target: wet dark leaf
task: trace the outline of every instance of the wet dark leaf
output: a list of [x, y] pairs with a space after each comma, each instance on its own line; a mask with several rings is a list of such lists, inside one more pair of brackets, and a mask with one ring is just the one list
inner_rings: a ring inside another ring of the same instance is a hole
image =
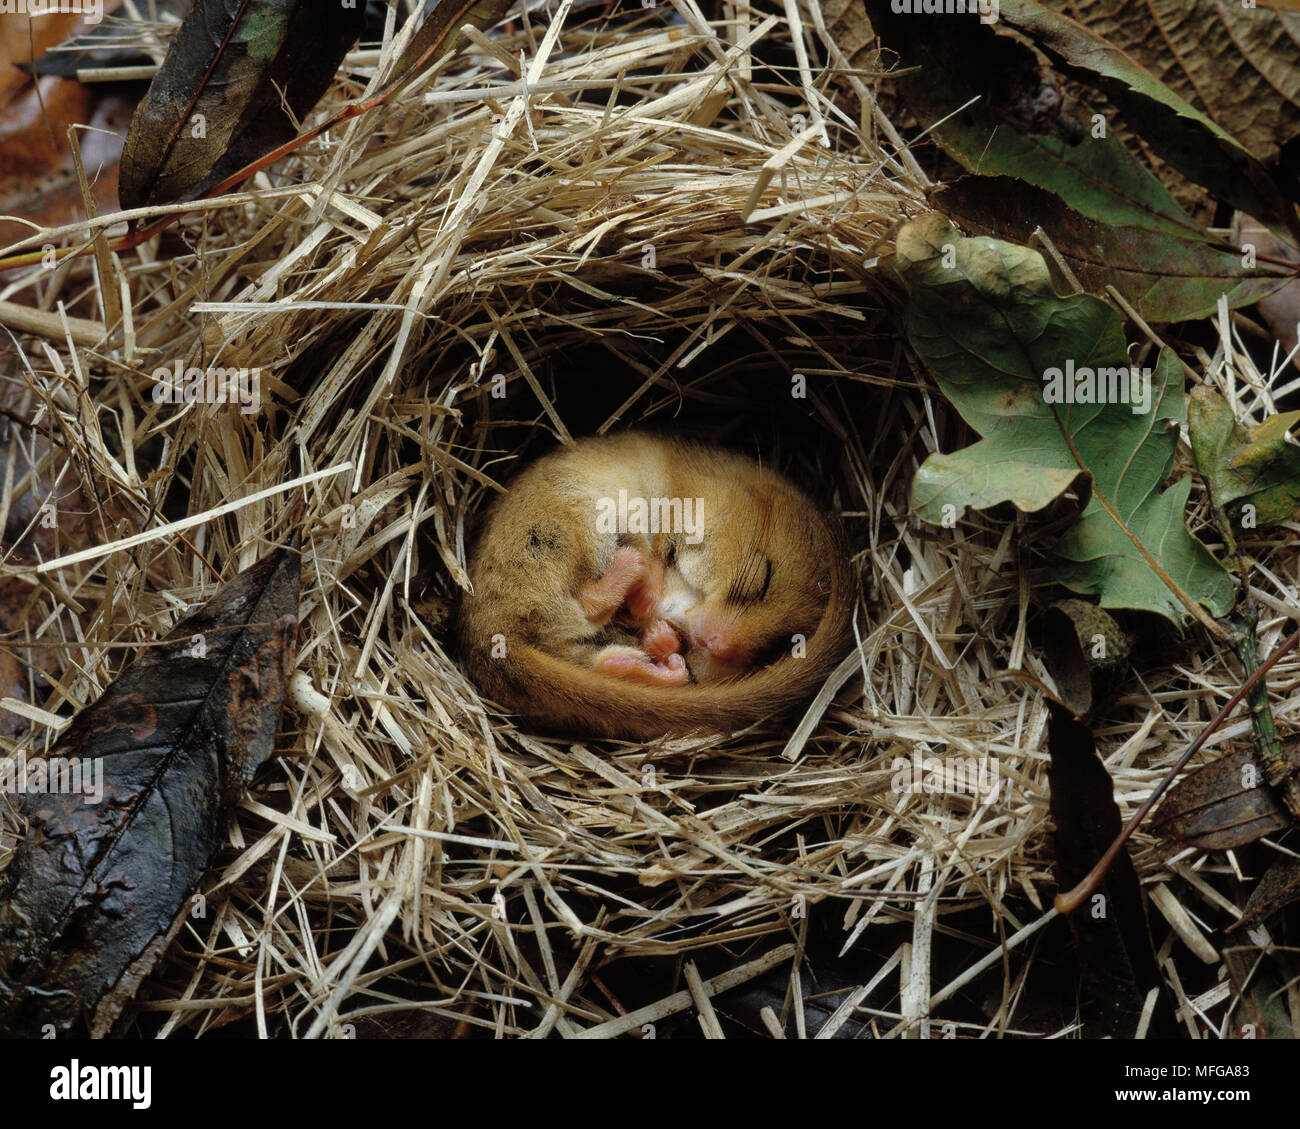
[[1000, 26], [1027, 36], [1063, 75], [1087, 84], [1105, 94], [1123, 115], [1127, 124], [1165, 161], [1224, 201], [1266, 223], [1280, 234], [1287, 229], [1297, 234], [1296, 210], [1288, 195], [1259, 160], [1233, 136], [1186, 101], [1122, 51], [1083, 26], [1033, 0], [1001, 0]]
[[1254, 5], [1208, 0], [1047, 0], [1048, 6], [1065, 13], [1130, 56], [1190, 104], [1214, 120], [1264, 163], [1273, 165], [1291, 140], [1300, 135], [1300, 71], [1295, 64], [1300, 44], [1300, 16], [1275, 13]]
[[1253, 984], [1241, 1012], [1243, 1029], [1248, 1022], [1252, 1027], [1251, 1038], [1296, 1039], [1286, 1004], [1286, 991], [1284, 986], [1271, 980]]
[[122, 160], [118, 194], [124, 209], [191, 199], [296, 135], [298, 124], [323, 95], [343, 57], [362, 31], [366, 6], [335, 0], [198, 0], [174, 38], [162, 66], [134, 115]]
[[[21, 799], [27, 833], [6, 873], [0, 908], [0, 1033], [29, 1036], [68, 1029], [82, 1020], [93, 1036], [104, 1035], [181, 922], [186, 901], [222, 843], [228, 814], [272, 748], [288, 675], [295, 659], [300, 558], [296, 549], [280, 549], [219, 589], [211, 600], [176, 625], [160, 646], [146, 648], [93, 705], [79, 713], [46, 759], [9, 763], [27, 774]], [[60, 762], [79, 774], [84, 789], [42, 790], [32, 779], [43, 766], [47, 774]], [[101, 802], [91, 802], [102, 785]]]
[[[1088, 1037], [1132, 1038], [1136, 1033], [1148, 993], [1161, 983], [1138, 879], [1127, 852], [1122, 850], [1094, 895], [1068, 916], [1081, 965], [1080, 1011]], [[1061, 707], [1049, 702], [1049, 722], [1051, 810], [1055, 825], [1056, 873], [1061, 890], [1073, 887], [1092, 869], [1121, 828], [1120, 814], [1114, 800], [1112, 782], [1095, 752], [1091, 732]], [[1173, 1034], [1172, 1014], [1163, 990], [1147, 1031], [1149, 1038]]]
[[[1225, 291], [1234, 306], [1255, 300], [1280, 284], [1272, 270], [1243, 266], [1242, 259], [1187, 214], [1153, 172], [1136, 159], [1104, 117], [1066, 92], [1065, 77], [1098, 89], [1121, 108], [1123, 123], [1168, 163], [1227, 202], [1235, 201], [1277, 230], [1295, 227], [1294, 210], [1280, 184], [1239, 142], [1122, 53], [1071, 20], [1030, 0], [1004, 0], [997, 23], [988, 26], [974, 17], [930, 18], [894, 14], [886, 0], [866, 0], [866, 8], [885, 48], [897, 52], [902, 69], [895, 85], [910, 109], [949, 155], [973, 173], [1025, 182], [1003, 203], [1006, 180], [984, 191], [994, 202], [976, 198], [961, 212], [980, 214], [979, 228], [1022, 242], [1012, 225], [1041, 224], [1088, 288], [1112, 283], [1150, 319], [1180, 320], [1205, 316]], [[1045, 67], [1025, 39], [1041, 50], [1056, 68]]]
[[1224, 947], [1223, 956], [1236, 997], [1240, 1001], [1231, 1024], [1230, 1037], [1242, 1039], [1295, 1039], [1289, 1012], [1286, 987], [1277, 977], [1277, 957], [1285, 961], [1286, 953], [1270, 952], [1263, 962], [1259, 949], [1254, 944]]
[[1158, 835], [1208, 849], [1225, 850], [1239, 847], [1290, 826], [1293, 821], [1269, 788], [1250, 747], [1242, 746], [1229, 751], [1216, 760], [1189, 774], [1170, 790], [1159, 809], [1152, 826]]
[[[155, 59], [140, 46], [119, 20], [112, 23], [91, 25], [84, 32], [61, 43], [55, 48], [46, 51], [29, 64], [19, 64], [20, 68], [30, 74], [49, 75], [72, 78], [83, 68], [110, 69], [151, 65]], [[378, 0], [370, 0], [366, 5], [362, 43], [377, 43], [381, 41], [388, 5]], [[151, 10], [156, 7], [160, 14], [167, 9], [180, 21], [193, 7], [191, 0], [154, 0]], [[159, 25], [158, 35], [166, 41], [170, 38], [166, 25]]]
[[1300, 860], [1283, 855], [1271, 865], [1252, 892], [1242, 918], [1228, 929], [1229, 933], [1250, 929], [1275, 913], [1300, 900]]
[[1095, 700], [1109, 698], [1108, 692], [1127, 668], [1132, 646], [1126, 634], [1111, 616], [1095, 604], [1071, 598], [1056, 603], [1047, 611], [1043, 655], [1062, 701], [1080, 718], [1086, 718]]

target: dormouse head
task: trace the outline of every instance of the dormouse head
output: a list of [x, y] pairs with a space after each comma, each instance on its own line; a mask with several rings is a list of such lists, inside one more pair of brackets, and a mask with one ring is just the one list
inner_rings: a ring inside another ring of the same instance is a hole
[[698, 682], [741, 676], [794, 651], [801, 639], [806, 642], [817, 628], [830, 595], [831, 553], [837, 551], [827, 527], [813, 504], [776, 476], [758, 474], [750, 489], [727, 491], [727, 509], [706, 497], [699, 537], [674, 536], [666, 552], [666, 570], [659, 613], [682, 632], [688, 641], [687, 664]]

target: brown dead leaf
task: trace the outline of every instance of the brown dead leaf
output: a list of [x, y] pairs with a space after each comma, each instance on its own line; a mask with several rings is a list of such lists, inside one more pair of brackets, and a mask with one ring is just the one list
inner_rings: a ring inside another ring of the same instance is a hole
[[862, 0], [824, 0], [821, 6], [828, 34], [844, 55], [849, 65], [856, 69], [866, 69], [874, 63], [877, 51], [875, 36]]
[[1153, 824], [1154, 830], [1163, 837], [1189, 843], [1206, 849], [1225, 850], [1239, 847], [1292, 825], [1292, 819], [1267, 785], [1264, 774], [1248, 745], [1235, 746], [1216, 760], [1189, 774], [1171, 789], [1161, 805]]
[[1265, 873], [1250, 895], [1242, 918], [1228, 929], [1229, 933], [1251, 929], [1257, 924], [1300, 899], [1300, 860], [1284, 856], [1275, 861]]
[[[20, 67], [50, 48], [90, 26], [74, 15], [49, 15], [30, 20], [17, 14], [7, 14], [0, 21], [0, 215], [21, 216], [25, 222], [0, 219], [0, 247], [30, 234], [32, 223], [53, 227], [84, 217], [84, 208], [67, 135], [69, 126], [85, 124], [93, 128], [78, 132], [78, 141], [96, 205], [105, 212], [116, 208], [116, 170], [133, 99], [111, 86], [90, 87], [72, 79], [49, 77], [35, 80]], [[107, 0], [105, 12], [117, 7], [116, 0]]]

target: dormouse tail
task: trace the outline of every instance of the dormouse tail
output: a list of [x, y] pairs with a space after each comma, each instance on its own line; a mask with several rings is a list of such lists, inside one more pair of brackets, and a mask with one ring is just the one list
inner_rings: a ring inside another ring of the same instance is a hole
[[830, 596], [820, 621], [802, 656], [788, 655], [742, 678], [720, 684], [661, 687], [629, 682], [573, 664], [528, 645], [515, 646], [511, 664], [526, 677], [520, 688], [532, 703], [527, 713], [556, 727], [600, 736], [641, 740], [700, 732], [728, 733], [809, 700], [846, 653], [852, 638], [852, 620], [857, 588], [846, 555], [833, 553]]

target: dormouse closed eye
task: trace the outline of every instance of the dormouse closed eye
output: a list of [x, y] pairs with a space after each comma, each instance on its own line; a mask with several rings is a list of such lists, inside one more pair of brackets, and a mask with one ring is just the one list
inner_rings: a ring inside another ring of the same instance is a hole
[[770, 585], [773, 573], [773, 562], [768, 558], [756, 554], [747, 559], [739, 574], [729, 588], [726, 598], [727, 604], [738, 605], [752, 604], [765, 598]]

